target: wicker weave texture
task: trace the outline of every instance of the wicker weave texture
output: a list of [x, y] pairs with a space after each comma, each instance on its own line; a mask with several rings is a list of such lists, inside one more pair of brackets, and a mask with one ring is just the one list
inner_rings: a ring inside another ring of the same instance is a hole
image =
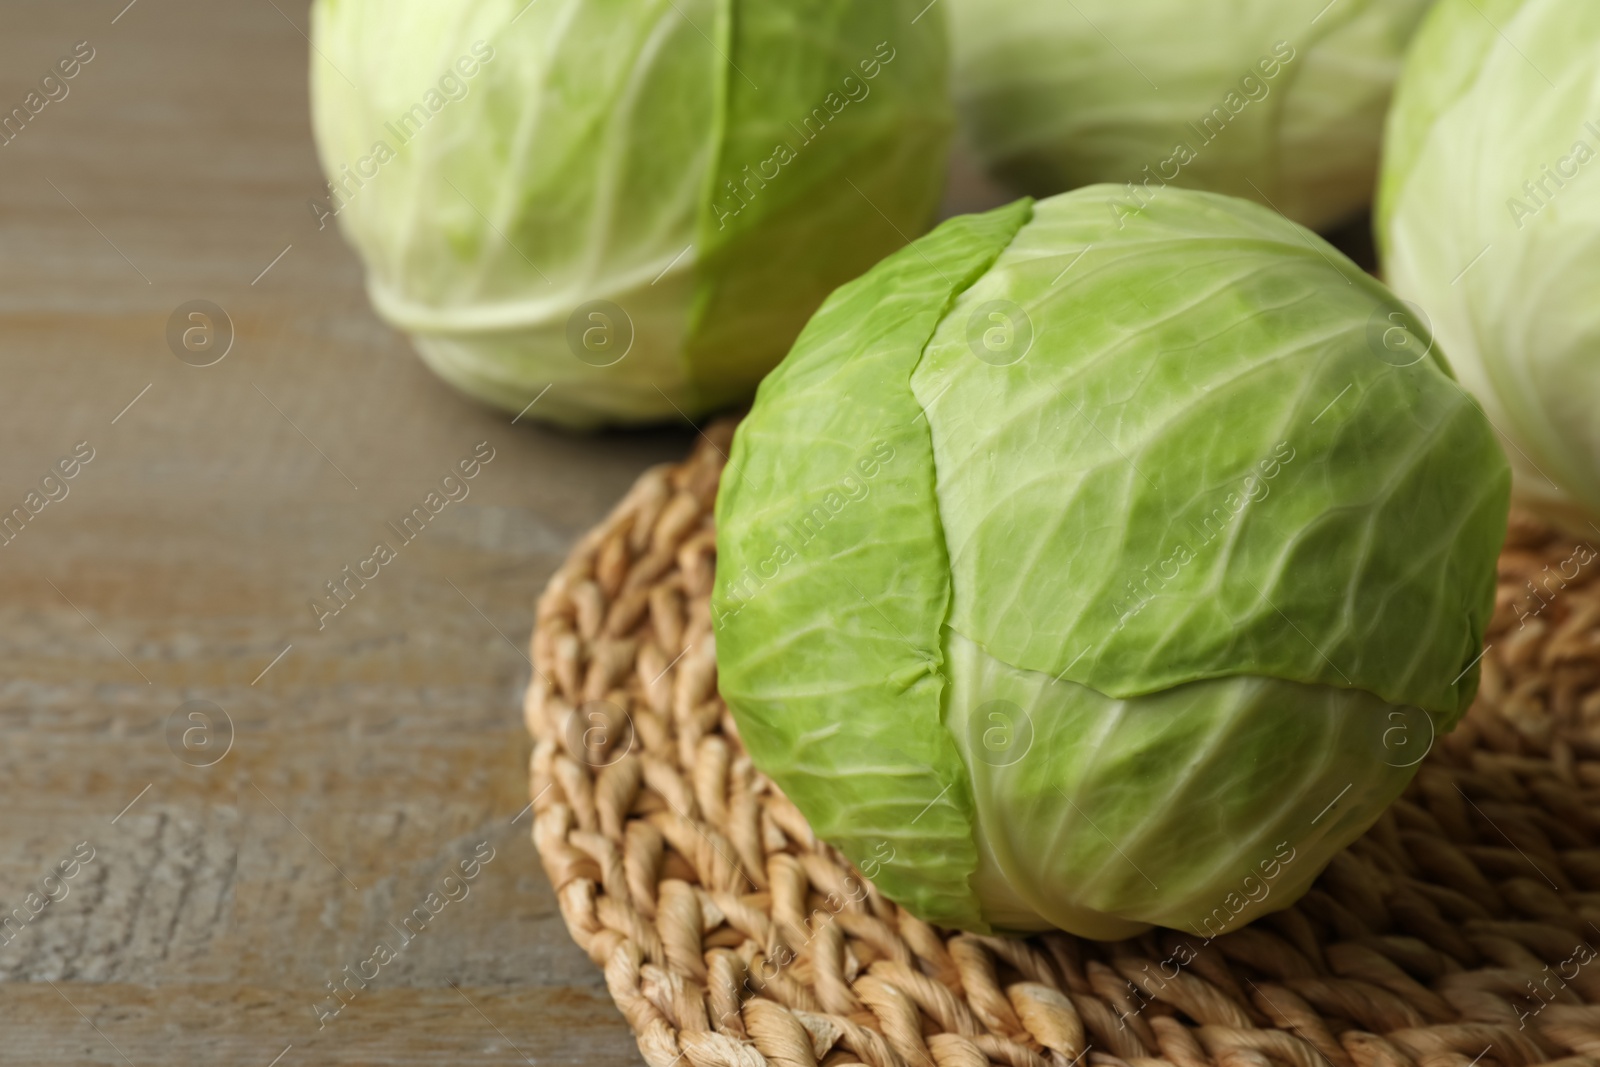
[[714, 425], [687, 463], [648, 471], [606, 521], [580, 543], [539, 601], [525, 719], [536, 741], [531, 770], [535, 841], [573, 939], [599, 964], [651, 1067], [838, 1067], [1048, 1067], [1444, 1067], [1600, 1064], [1600, 616], [1596, 552], [1520, 516], [1512, 520], [1478, 702], [1461, 727], [1435, 743], [1407, 794], [1329, 868], [1297, 906], [1210, 940], [1163, 929], [1113, 944], [1055, 934], [1014, 941], [935, 929], [889, 903], [831, 847], [815, 839], [800, 812], [751, 765], [717, 692], [708, 598], [716, 559], [711, 511], [733, 426]]

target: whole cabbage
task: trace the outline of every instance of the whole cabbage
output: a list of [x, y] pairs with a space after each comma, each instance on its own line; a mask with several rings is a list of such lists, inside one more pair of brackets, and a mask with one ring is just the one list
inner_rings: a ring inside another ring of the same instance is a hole
[[914, 0], [372, 0], [316, 0], [313, 9], [312, 103], [318, 146], [331, 189], [313, 208], [324, 227], [333, 215], [366, 264], [371, 302], [387, 321], [410, 334], [427, 363], [458, 388], [505, 409], [575, 426], [675, 419], [746, 399], [828, 292], [932, 225], [950, 126], [945, 29]]
[[1590, 535], [1600, 512], [1600, 44], [1600, 6], [1551, 0], [1443, 0], [1424, 25], [1402, 80], [1388, 130], [1377, 230], [1386, 276], [1399, 294], [1415, 302], [1417, 318], [1429, 320], [1465, 385], [1477, 395], [1497, 429], [1504, 432], [1520, 498]]
[[1255, 199], [1315, 229], [1338, 223], [1371, 203], [1385, 112], [1407, 42], [1432, 0], [1197, 0], [1181, 4], [1108, 0], [945, 0], [952, 23], [956, 90], [966, 137], [992, 170], [1019, 191], [1041, 197], [1096, 182], [1132, 183], [1141, 188], [1171, 184]]
[[1059, 927], [1087, 937], [1120, 938], [1157, 923], [1212, 936], [1295, 901], [1333, 854], [1365, 830], [1398, 794], [1438, 733], [1450, 729], [1472, 701], [1507, 515], [1510, 476], [1490, 425], [1422, 333], [1394, 333], [1395, 298], [1321, 239], [1266, 209], [1232, 198], [1173, 189], [1121, 224], [1104, 208], [1119, 190], [1105, 186], [953, 220], [831, 296], [760, 391], [736, 438], [717, 504], [718, 562], [713, 607], [720, 685], [751, 756], [830, 840], [887, 894], [926, 920], [978, 930]]

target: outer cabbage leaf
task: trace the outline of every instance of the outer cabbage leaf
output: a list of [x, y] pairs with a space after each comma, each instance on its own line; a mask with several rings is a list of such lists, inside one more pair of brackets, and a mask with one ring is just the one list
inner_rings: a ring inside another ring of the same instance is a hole
[[1380, 223], [1385, 271], [1396, 291], [1423, 309], [1466, 387], [1476, 394], [1506, 440], [1519, 495], [1585, 531], [1600, 514], [1600, 309], [1594, 295], [1600, 278], [1600, 8], [1539, 0], [1500, 0], [1495, 5], [1445, 0], [1430, 19], [1403, 81], [1390, 124]]
[[[1326, 243], [1264, 208], [1216, 195], [1170, 190], [1134, 217], [1112, 211], [1117, 189], [1101, 186], [1045, 201], [985, 277], [962, 294], [936, 333], [911, 382], [929, 417], [955, 589], [950, 625], [1004, 662], [1126, 698], [1204, 679], [1249, 674], [1365, 692], [1457, 718], [1476, 692], [1476, 665], [1491, 607], [1510, 478], [1495, 438], [1477, 405], [1448, 375], [1436, 351], [1405, 367], [1376, 339], [1396, 305], [1391, 295]], [[973, 328], [997, 302], [1019, 308], [1031, 325], [1032, 349], [1017, 362], [997, 366], [975, 355]]]
[[1005, 665], [953, 631], [947, 640], [948, 725], [972, 774], [981, 862], [976, 884], [990, 923], [1008, 929], [1066, 928], [1082, 936], [1118, 940], [1155, 923], [1209, 937], [1229, 931], [1297, 899], [1334, 854], [1359, 836], [1400, 793], [1434, 739], [1435, 723], [1421, 711], [1393, 707], [1362, 691], [1243, 676], [1190, 683], [1120, 701], [1078, 684]]
[[838, 847], [886, 893], [930, 921], [981, 929], [981, 914], [968, 882], [977, 865], [967, 773], [940, 716], [944, 681], [940, 629], [949, 603], [949, 570], [937, 518], [928, 427], [908, 385], [912, 369], [954, 294], [980, 276], [1030, 215], [1027, 201], [983, 215], [955, 219], [834, 294], [809, 324], [789, 358], [761, 386], [754, 408], [737, 433], [717, 504], [719, 557], [713, 607], [718, 645], [719, 686], [757, 763], [803, 811], [818, 834]]

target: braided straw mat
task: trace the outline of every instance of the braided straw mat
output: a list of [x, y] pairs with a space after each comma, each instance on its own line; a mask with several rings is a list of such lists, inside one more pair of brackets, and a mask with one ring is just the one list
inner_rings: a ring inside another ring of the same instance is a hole
[[597, 962], [650, 1067], [837, 1067], [1069, 1067], [1433, 1067], [1600, 1064], [1600, 836], [1600, 591], [1593, 554], [1523, 516], [1513, 517], [1478, 701], [1460, 728], [1437, 740], [1405, 796], [1329, 867], [1299, 904], [1209, 941], [1165, 929], [1111, 944], [1054, 933], [1015, 940], [934, 929], [883, 898], [834, 849], [815, 839], [801, 813], [751, 765], [717, 690], [708, 601], [715, 559], [712, 505], [734, 424], [712, 425], [687, 463], [649, 470], [601, 526], [585, 537], [539, 599], [525, 716], [536, 742], [532, 759], [533, 835], [572, 937]]

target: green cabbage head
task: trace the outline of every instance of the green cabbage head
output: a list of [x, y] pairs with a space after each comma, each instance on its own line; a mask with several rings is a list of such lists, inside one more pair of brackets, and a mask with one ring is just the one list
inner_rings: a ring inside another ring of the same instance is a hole
[[1193, 0], [1184, 4], [1136, 0], [945, 0], [952, 24], [956, 90], [966, 139], [992, 171], [1019, 191], [1040, 197], [1096, 182], [1174, 184], [1254, 199], [1316, 229], [1337, 223], [1369, 205], [1376, 177], [1384, 116], [1407, 42], [1432, 0]]
[[1496, 428], [1505, 434], [1519, 497], [1588, 533], [1600, 512], [1600, 6], [1549, 0], [1443, 0], [1426, 23], [1407, 64], [1389, 124], [1378, 214], [1379, 239], [1387, 279], [1428, 320], [1467, 388], [1476, 394]]
[[1118, 189], [1104, 186], [952, 220], [833, 294], [768, 379], [736, 437], [717, 506], [719, 560], [713, 606], [721, 688], [754, 761], [881, 890], [926, 920], [972, 929], [1061, 929], [1115, 939], [1156, 923], [1211, 936], [1295, 901], [1333, 854], [1364, 831], [1400, 792], [1437, 733], [1451, 729], [1471, 701], [1508, 509], [1509, 473], [1490, 425], [1423, 336], [1391, 334], [1395, 298], [1318, 237], [1260, 206], [1220, 195], [1170, 190], [1121, 227], [1104, 207]]
[[312, 15], [312, 107], [319, 152], [331, 188], [311, 208], [325, 228], [333, 217], [366, 263], [370, 298], [382, 318], [411, 335], [424, 360], [445, 379], [486, 402], [574, 427], [676, 419], [746, 399], [830, 290], [927, 229], [936, 214], [950, 127], [945, 26], [910, 0], [315, 0]]

